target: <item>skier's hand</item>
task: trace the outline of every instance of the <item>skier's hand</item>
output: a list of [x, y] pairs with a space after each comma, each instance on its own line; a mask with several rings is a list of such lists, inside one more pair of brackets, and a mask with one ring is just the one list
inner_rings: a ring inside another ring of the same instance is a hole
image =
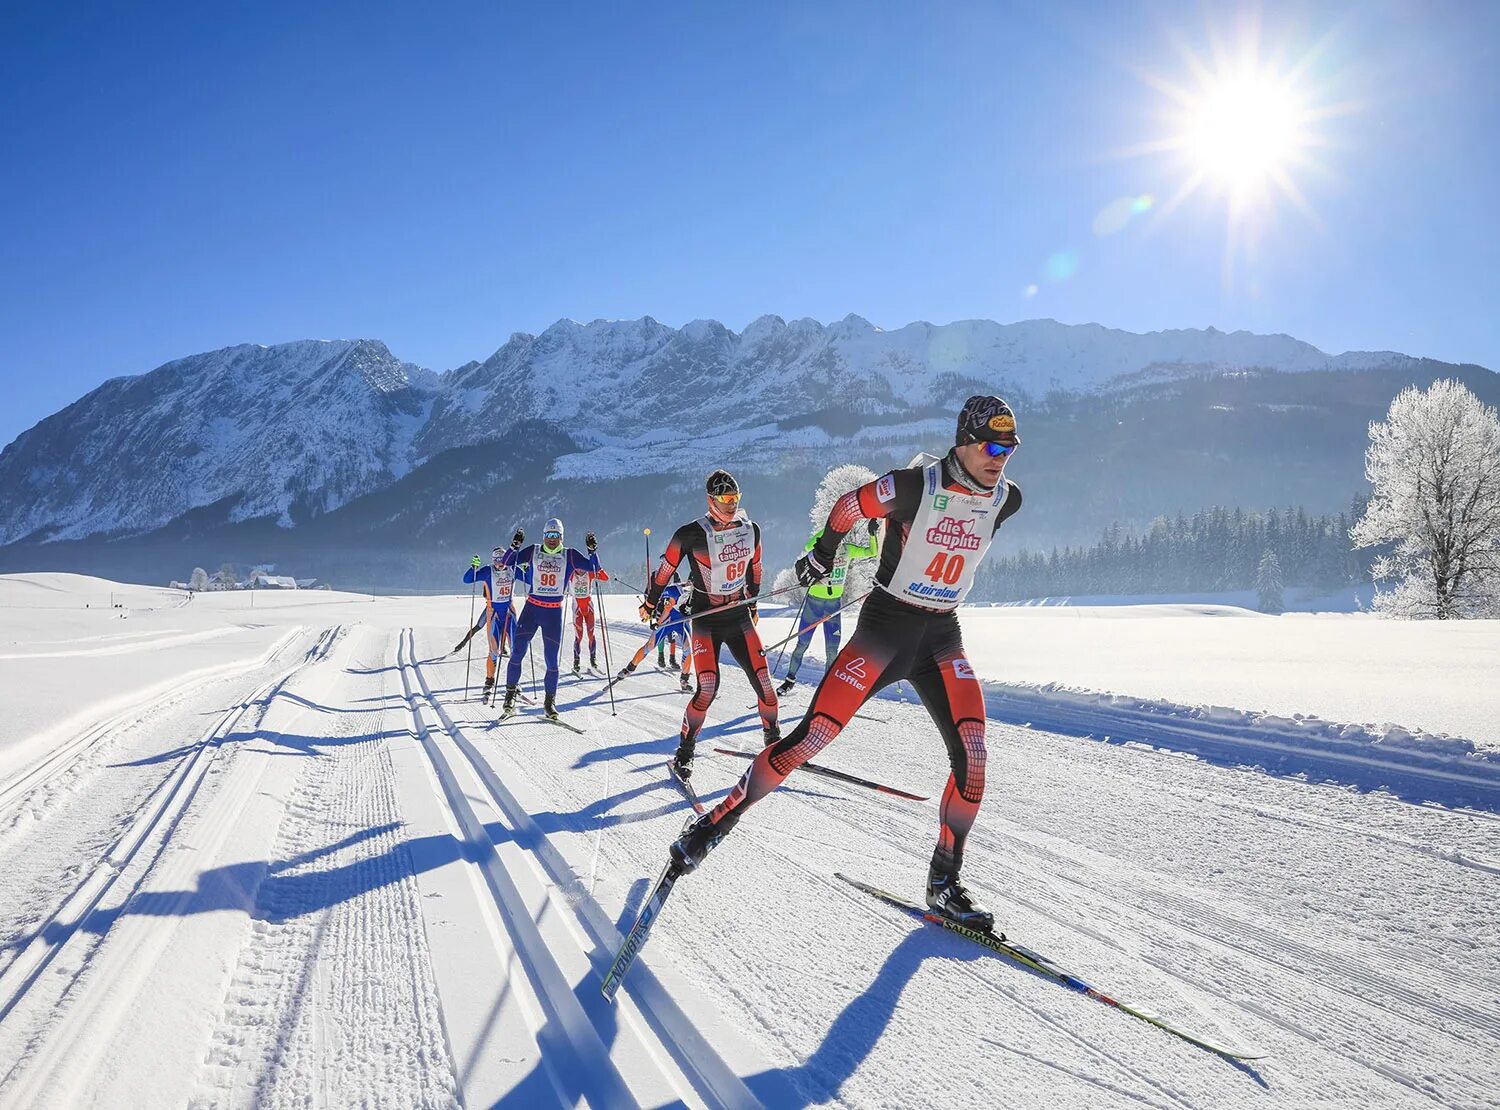
[[879, 519], [870, 519], [868, 522], [868, 532], [871, 538], [875, 538], [879, 535], [880, 523]]
[[586, 533], [585, 542], [587, 551], [592, 554], [597, 550], [597, 541], [595, 535], [591, 531]]
[[511, 546], [512, 550], [518, 550], [523, 546], [525, 538], [524, 531], [518, 528], [513, 535], [511, 542]]
[[480, 556], [476, 554], [472, 558], [471, 563], [471, 567], [477, 570], [482, 566]]
[[822, 563], [815, 548], [798, 559], [794, 566], [799, 585], [810, 586], [828, 576], [830, 572], [830, 568]]
[[654, 626], [652, 619], [653, 614], [651, 608], [643, 602], [639, 607], [639, 616], [642, 623]]

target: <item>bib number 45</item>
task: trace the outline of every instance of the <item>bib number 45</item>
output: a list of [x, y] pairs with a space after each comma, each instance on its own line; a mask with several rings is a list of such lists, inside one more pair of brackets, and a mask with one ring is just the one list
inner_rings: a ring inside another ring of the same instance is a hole
[[933, 582], [948, 585], [955, 585], [963, 575], [966, 557], [962, 554], [949, 554], [939, 551], [933, 558], [923, 573]]

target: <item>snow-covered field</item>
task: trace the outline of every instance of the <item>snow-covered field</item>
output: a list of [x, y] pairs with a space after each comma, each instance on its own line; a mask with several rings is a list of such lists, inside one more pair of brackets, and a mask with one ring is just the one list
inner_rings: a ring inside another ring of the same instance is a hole
[[[314, 593], [184, 595], [63, 575], [0, 576], [0, 1106], [691, 1105], [1011, 1106], [1494, 1105], [1500, 1100], [1500, 760], [1500, 624], [1392, 624], [1359, 615], [1258, 617], [1224, 607], [985, 609], [965, 613], [966, 638], [991, 706], [989, 786], [965, 870], [1010, 934], [1120, 998], [1265, 1059], [1236, 1066], [899, 913], [834, 879], [837, 870], [916, 896], [935, 831], [935, 808], [801, 773], [763, 804], [675, 894], [615, 1007], [602, 1000], [597, 984], [688, 809], [662, 772], [683, 710], [675, 676], [648, 670], [618, 685], [613, 710], [598, 678], [564, 679], [559, 702], [582, 736], [523, 716], [503, 726], [464, 693], [465, 659], [446, 655], [465, 627], [469, 598], [400, 599]], [[937, 734], [898, 687], [868, 707], [820, 761], [935, 798], [947, 774]], [[699, 791], [717, 800], [745, 766], [714, 744], [751, 746], [760, 736], [746, 683], [728, 671], [697, 761]], [[640, 642], [632, 597], [609, 604], [614, 665]], [[805, 687], [782, 707], [785, 722], [807, 705]], [[774, 641], [788, 620], [768, 615], [761, 632]]]

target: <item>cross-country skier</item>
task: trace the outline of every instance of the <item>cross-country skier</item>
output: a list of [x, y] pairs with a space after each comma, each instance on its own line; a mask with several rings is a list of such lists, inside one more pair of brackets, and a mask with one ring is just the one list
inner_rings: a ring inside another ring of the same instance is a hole
[[630, 676], [643, 661], [653, 645], [657, 648], [657, 667], [667, 667], [666, 650], [670, 645], [672, 670], [677, 668], [677, 649], [679, 641], [683, 644], [683, 661], [681, 671], [681, 688], [686, 692], [690, 687], [690, 656], [687, 649], [689, 622], [683, 610], [682, 596], [684, 587], [674, 579], [664, 588], [654, 611], [643, 603], [640, 607], [641, 620], [653, 631], [617, 675], [617, 680]]
[[940, 832], [928, 874], [926, 903], [934, 912], [981, 929], [993, 926], [993, 915], [976, 904], [960, 879], [964, 847], [983, 795], [986, 753], [984, 698], [964, 650], [956, 613], [1000, 524], [1021, 507], [1021, 490], [1003, 475], [1005, 463], [1019, 443], [1013, 411], [998, 396], [969, 397], [958, 417], [955, 447], [942, 459], [890, 472], [846, 495], [835, 504], [821, 538], [797, 563], [798, 579], [809, 584], [829, 576], [841, 540], [860, 518], [887, 518], [891, 522], [872, 593], [852, 635], [821, 682], [802, 721], [788, 736], [764, 749], [716, 809], [690, 821], [671, 849], [672, 860], [684, 871], [694, 870], [749, 809], [837, 736], [863, 702], [885, 686], [905, 678], [915, 686], [947, 745], [951, 772], [940, 806]]
[[589, 650], [590, 670], [597, 670], [597, 648], [595, 632], [595, 615], [593, 607], [592, 587], [595, 580], [604, 581], [610, 580], [608, 573], [602, 570], [582, 570], [574, 572], [571, 582], [571, 592], [574, 605], [573, 622], [575, 637], [572, 673], [576, 676], [580, 674], [581, 646], [586, 624]]
[[[490, 566], [481, 566], [479, 555], [475, 555], [463, 578], [464, 584], [481, 583], [485, 604], [486, 627], [488, 642], [485, 682], [481, 700], [487, 704], [493, 692], [499, 660], [504, 653], [507, 640], [514, 625], [514, 617], [511, 605], [515, 572], [513, 567], [506, 565], [504, 558], [506, 549], [496, 546], [492, 552], [492, 560]], [[524, 534], [518, 530], [516, 534], [524, 540]]]
[[[830, 668], [838, 651], [841, 635], [841, 616], [839, 612], [849, 567], [853, 560], [875, 557], [879, 554], [878, 521], [873, 520], [868, 523], [869, 537], [865, 545], [853, 544], [847, 537], [839, 546], [828, 578], [809, 587], [802, 607], [797, 640], [791, 658], [787, 676], [777, 690], [778, 695], [784, 696], [793, 689], [800, 664], [816, 630], [822, 628], [826, 663]], [[823, 534], [821, 527], [804, 546], [804, 553], [812, 551]]]
[[559, 659], [562, 630], [562, 609], [568, 583], [579, 570], [601, 572], [593, 532], [586, 533], [587, 555], [563, 546], [563, 524], [558, 518], [551, 518], [543, 527], [543, 543], [522, 547], [525, 537], [519, 529], [513, 537], [510, 550], [504, 554], [505, 565], [517, 568], [529, 586], [529, 593], [514, 631], [502, 716], [514, 714], [523, 658], [537, 629], [542, 632], [546, 672], [544, 714], [549, 719], [558, 720], [555, 698], [559, 677]]
[[[755, 624], [755, 600], [761, 587], [761, 532], [740, 507], [740, 487], [726, 470], [717, 469], [706, 480], [707, 514], [680, 527], [669, 541], [644, 599], [648, 611], [653, 611], [680, 564], [686, 561], [692, 594], [688, 615], [691, 619], [692, 654], [697, 677], [697, 689], [686, 710], [673, 763], [676, 774], [685, 781], [690, 776], [696, 738], [717, 692], [720, 650], [726, 645], [755, 688], [766, 744], [778, 739], [777, 700]], [[722, 612], [702, 615], [713, 608], [743, 601], [750, 602]]]

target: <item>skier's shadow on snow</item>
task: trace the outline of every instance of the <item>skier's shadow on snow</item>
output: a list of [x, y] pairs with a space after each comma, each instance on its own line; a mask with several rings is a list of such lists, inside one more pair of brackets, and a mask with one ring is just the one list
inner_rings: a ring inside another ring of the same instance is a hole
[[[904, 991], [925, 960], [933, 958], [948, 962], [994, 962], [997, 974], [1016, 972], [1056, 984], [1045, 976], [992, 955], [978, 947], [923, 928], [906, 936], [890, 953], [868, 988], [851, 1001], [836, 1017], [816, 1049], [801, 1065], [764, 1072], [745, 1078], [750, 1090], [768, 1106], [814, 1106], [838, 1099], [844, 1085], [866, 1061], [900, 1009]], [[991, 1036], [982, 1038], [993, 1046], [1014, 1052], [1030, 1061], [1061, 1070], [1071, 1078], [1094, 1083], [1104, 1092], [1103, 1103], [1114, 1101], [1120, 1092], [1116, 1086], [1079, 1075], [1075, 1069], [1065, 1068], [1027, 1050], [1028, 1040], [1018, 1032], [1014, 1046]], [[1226, 1061], [1252, 1078], [1264, 1088], [1270, 1089], [1258, 1072], [1245, 1063]], [[794, 1104], [786, 1101], [786, 1085], [790, 1082], [804, 1098]], [[916, 1091], [907, 1092], [913, 1104], [925, 1101]], [[918, 1005], [909, 1011], [927, 1014], [927, 1006]]]

